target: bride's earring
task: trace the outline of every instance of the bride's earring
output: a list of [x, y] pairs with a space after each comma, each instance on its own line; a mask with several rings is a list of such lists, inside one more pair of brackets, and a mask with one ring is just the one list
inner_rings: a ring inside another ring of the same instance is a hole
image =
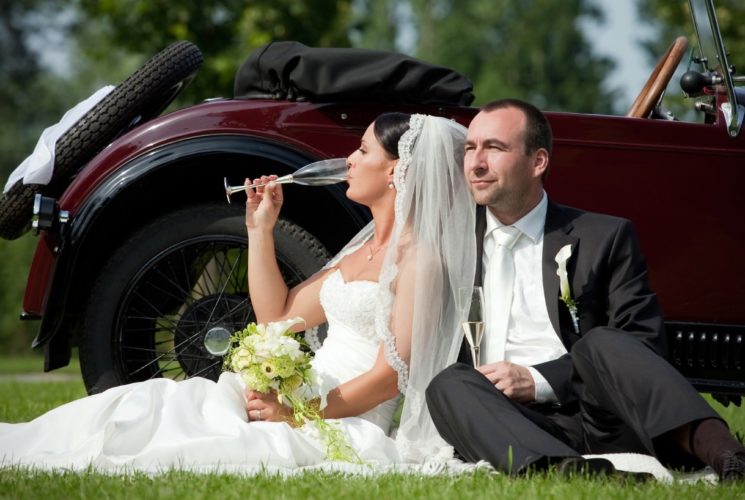
[[389, 179], [391, 179], [388, 184], [388, 189], [391, 190], [395, 189], [395, 185], [393, 181], [395, 170], [395, 166], [391, 168], [389, 172]]

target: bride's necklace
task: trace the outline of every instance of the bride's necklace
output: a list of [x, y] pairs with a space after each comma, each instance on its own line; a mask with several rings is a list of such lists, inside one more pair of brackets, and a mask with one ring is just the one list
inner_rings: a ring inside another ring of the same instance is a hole
[[387, 246], [387, 243], [379, 246], [380, 247], [374, 248], [373, 246], [372, 239], [368, 241], [368, 246], [369, 254], [367, 257], [368, 262], [372, 261], [372, 260], [377, 253], [383, 248]]

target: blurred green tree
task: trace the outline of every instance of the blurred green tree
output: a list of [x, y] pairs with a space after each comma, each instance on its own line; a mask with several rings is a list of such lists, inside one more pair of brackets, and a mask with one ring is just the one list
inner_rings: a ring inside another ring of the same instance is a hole
[[58, 2], [51, 0], [8, 0], [0, 3], [0, 118], [0, 179], [6, 179], [12, 169], [30, 152], [42, 128], [56, 119], [61, 97], [66, 89], [62, 79], [46, 71], [40, 63], [38, 53], [31, 48], [32, 35], [45, 29], [51, 24], [47, 17]]
[[[66, 109], [73, 87], [65, 78], [50, 71], [41, 64], [39, 51], [34, 48], [34, 43], [43, 47], [45, 41], [40, 33], [58, 30], [60, 22], [57, 15], [61, 3], [56, 0], [4, 0], [0, 5], [0, 187], [4, 187], [6, 179], [12, 171], [32, 150], [42, 129], [59, 119], [60, 111]], [[31, 322], [19, 322], [19, 316], [28, 266], [32, 256], [35, 239], [29, 235], [15, 242], [0, 241], [0, 350], [7, 352], [27, 352], [37, 326]]]
[[593, 53], [592, 46], [583, 33], [580, 22], [587, 20], [602, 22], [602, 11], [590, 0], [535, 0], [516, 2], [508, 0], [472, 0], [468, 2], [411, 0], [418, 34], [417, 55], [425, 59], [454, 68], [471, 77], [474, 83], [477, 104], [506, 96], [526, 99], [544, 109], [600, 113], [612, 113], [617, 91], [605, 87], [602, 82], [615, 65], [610, 59]]
[[400, 51], [408, 54], [411, 48], [403, 46], [397, 42], [399, 32], [406, 29], [405, 24], [406, 19], [402, 19], [401, 10], [408, 6], [407, 0], [357, 0], [352, 13], [350, 27], [350, 38], [354, 46], [377, 50]]
[[[255, 0], [249, 3], [242, 0], [218, 0], [176, 3], [164, 0], [75, 0], [82, 14], [75, 27], [82, 35], [80, 49], [88, 59], [102, 60], [108, 57], [110, 51], [124, 51], [140, 56], [143, 61], [177, 40], [189, 40], [196, 44], [204, 54], [205, 60], [198, 76], [183, 93], [179, 101], [192, 103], [210, 97], [232, 97], [234, 74], [240, 64], [254, 48], [274, 40], [294, 40], [316, 46], [350, 46], [348, 31], [350, 11], [350, 0], [311, 0], [300, 2], [293, 0]], [[87, 28], [95, 20], [95, 30]]]
[[[655, 37], [645, 41], [644, 45], [649, 53], [651, 58], [655, 60], [660, 56], [675, 37], [682, 35], [688, 36], [690, 44], [695, 45], [696, 39], [688, 2], [671, 2], [667, 0], [639, 0], [638, 7], [641, 17], [647, 20], [657, 28]], [[721, 33], [729, 53], [730, 64], [736, 64], [745, 65], [745, 3], [740, 0], [714, 0]], [[709, 22], [705, 17], [698, 22]], [[703, 4], [702, 0], [695, 0], [699, 3]]]
[[0, 353], [28, 353], [37, 326], [35, 322], [25, 322], [18, 320], [22, 310], [22, 300], [26, 283], [26, 273], [30, 264], [36, 242], [36, 238], [28, 234], [12, 242], [0, 239], [0, 303]]
[[474, 84], [477, 105], [499, 97], [517, 97], [529, 100], [546, 109], [582, 112], [613, 113], [618, 91], [602, 83], [615, 65], [609, 58], [595, 54], [582, 29], [582, 21], [603, 22], [602, 11], [590, 0], [533, 0], [518, 2], [506, 0], [470, 0], [466, 2], [451, 0], [357, 0], [351, 34], [354, 45], [387, 50], [399, 50], [428, 61], [455, 69], [471, 78]]

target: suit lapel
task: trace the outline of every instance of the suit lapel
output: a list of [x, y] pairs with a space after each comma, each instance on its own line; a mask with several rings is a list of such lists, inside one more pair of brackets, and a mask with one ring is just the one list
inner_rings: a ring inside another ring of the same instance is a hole
[[544, 231], [543, 254], [542, 260], [543, 264], [542, 269], [545, 299], [550, 320], [553, 327], [567, 347], [571, 344], [564, 336], [564, 331], [561, 327], [559, 312], [560, 303], [559, 296], [559, 278], [556, 272], [558, 266], [555, 260], [556, 255], [561, 248], [567, 244], [571, 245], [574, 254], [578, 242], [578, 238], [570, 234], [573, 227], [571, 222], [567, 220], [559, 206], [549, 200]]
[[474, 282], [474, 286], [483, 286], [483, 245], [486, 227], [486, 207], [477, 205], [476, 212], [476, 222], [475, 226], [476, 236], [476, 245], [477, 259]]
[[[474, 286], [483, 286], [482, 272], [483, 266], [483, 247], [484, 235], [486, 227], [486, 220], [485, 207], [477, 205], [476, 210], [476, 222], [475, 226], [476, 238], [477, 261], [474, 279]], [[469, 364], [473, 366], [473, 361], [468, 343], [464, 338], [461, 343], [461, 348], [458, 361]]]

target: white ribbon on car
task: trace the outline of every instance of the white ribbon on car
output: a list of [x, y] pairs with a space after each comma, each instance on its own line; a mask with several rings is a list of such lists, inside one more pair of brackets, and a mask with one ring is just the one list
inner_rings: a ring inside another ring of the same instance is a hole
[[59, 122], [45, 129], [42, 133], [33, 151], [10, 175], [2, 192], [8, 192], [15, 183], [22, 180], [23, 184], [48, 184], [52, 178], [55, 159], [55, 148], [57, 140], [64, 134], [84, 115], [89, 111], [116, 87], [110, 84], [98, 90], [93, 94], [66, 112]]

